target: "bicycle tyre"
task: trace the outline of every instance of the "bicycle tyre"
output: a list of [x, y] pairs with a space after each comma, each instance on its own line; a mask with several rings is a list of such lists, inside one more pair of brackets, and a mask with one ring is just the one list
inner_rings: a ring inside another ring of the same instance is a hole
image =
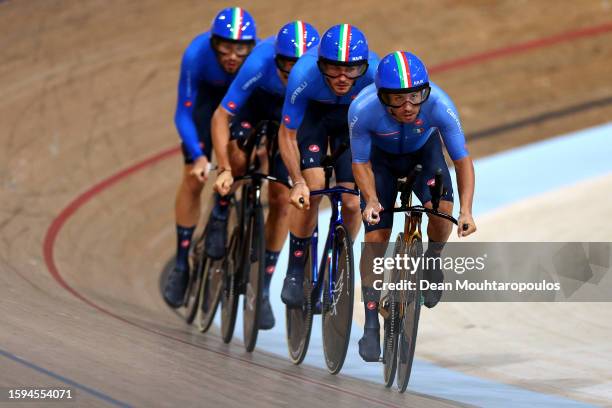
[[[420, 298], [421, 293], [420, 288], [420, 282], [422, 275], [422, 271], [420, 267], [414, 274], [408, 273], [402, 277], [415, 282], [415, 290], [407, 293], [403, 290], [404, 297], [402, 301], [403, 312], [400, 321], [400, 328], [398, 344], [397, 363], [398, 367], [397, 380], [398, 391], [401, 393], [405, 392], [410, 379], [416, 344], [421, 307]], [[422, 245], [420, 236], [415, 236], [411, 241], [408, 247], [408, 252], [411, 257], [420, 257], [422, 253]]]
[[289, 356], [293, 364], [297, 365], [302, 363], [307, 353], [311, 333], [314, 310], [313, 287], [313, 263], [318, 261], [311, 256], [313, 252], [312, 247], [317, 243], [311, 241], [311, 245], [306, 248], [306, 260], [304, 270], [303, 291], [304, 289], [304, 302], [301, 308], [290, 308], [286, 307], [286, 334]]
[[249, 232], [245, 248], [245, 259], [243, 259], [246, 274], [245, 291], [243, 301], [243, 334], [244, 344], [247, 352], [252, 352], [256, 344], [259, 328], [259, 322], [260, 306], [263, 289], [263, 275], [265, 271], [265, 247], [263, 210], [261, 206], [257, 206], [253, 208], [250, 220]]
[[[330, 373], [335, 375], [341, 370], [347, 353], [351, 332], [354, 298], [354, 263], [351, 238], [345, 226], [340, 224], [335, 227], [334, 240], [332, 244], [331, 258], [327, 256], [323, 273], [323, 297], [322, 320], [322, 333], [325, 362]], [[331, 263], [335, 261], [336, 267], [336, 276], [330, 276], [333, 270]]]
[[[387, 293], [386, 306], [389, 315], [384, 320], [383, 360], [383, 372], [385, 387], [388, 388], [392, 386], [395, 380], [397, 365], [398, 334], [399, 326], [399, 310], [396, 296], [392, 293]], [[393, 255], [394, 258], [403, 252], [403, 233], [399, 233], [397, 237]], [[394, 281], [396, 276], [396, 272], [392, 271], [390, 277], [390, 281]]]

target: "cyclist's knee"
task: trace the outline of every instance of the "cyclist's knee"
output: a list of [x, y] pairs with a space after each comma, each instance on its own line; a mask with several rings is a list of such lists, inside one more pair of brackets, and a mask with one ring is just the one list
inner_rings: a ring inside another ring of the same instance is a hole
[[280, 189], [269, 188], [269, 195], [268, 200], [270, 209], [279, 212], [283, 216], [287, 215], [289, 207], [289, 190], [283, 187], [282, 190]]
[[184, 171], [183, 176], [182, 184], [184, 189], [195, 195], [200, 194], [203, 188], [204, 183], [200, 182], [197, 177], [191, 174], [190, 173], [192, 166], [186, 166]]
[[352, 214], [359, 214], [361, 213], [359, 197], [351, 194], [343, 194], [342, 200], [343, 202], [343, 208], [347, 211]]

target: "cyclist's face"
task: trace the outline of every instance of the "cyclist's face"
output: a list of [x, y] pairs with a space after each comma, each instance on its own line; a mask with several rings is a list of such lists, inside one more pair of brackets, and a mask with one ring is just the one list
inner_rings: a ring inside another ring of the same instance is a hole
[[[396, 108], [392, 107], [389, 107], [391, 114], [399, 121], [403, 123], [410, 123], [414, 122], [420, 110], [420, 105], [416, 105], [406, 102], [401, 106]], [[390, 95], [391, 99], [391, 102], [400, 102], [398, 101], [393, 101], [393, 97], [397, 95]]]
[[219, 63], [225, 71], [231, 74], [236, 73], [246, 58], [252, 50], [253, 46], [249, 44], [239, 43], [234, 43], [223, 41], [219, 41], [216, 47]]
[[319, 62], [319, 67], [322, 73], [326, 78], [330, 86], [335, 94], [340, 96], [348, 93], [358, 77], [364, 74], [367, 68], [367, 64], [349, 66], [345, 66], [325, 63], [326, 62]]
[[[350, 90], [355, 82], [355, 79], [351, 79], [343, 74], [335, 78], [327, 77], [327, 80], [332, 90], [335, 94], [339, 96], [347, 94]], [[346, 67], [341, 67], [344, 68]]]

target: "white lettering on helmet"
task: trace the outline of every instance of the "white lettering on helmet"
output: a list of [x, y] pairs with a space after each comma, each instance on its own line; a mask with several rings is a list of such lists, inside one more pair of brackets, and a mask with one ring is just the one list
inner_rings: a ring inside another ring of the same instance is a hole
[[304, 81], [295, 89], [291, 96], [291, 103], [294, 104], [297, 97], [308, 85], [309, 84], [305, 81]]
[[247, 90], [252, 84], [256, 82], [262, 77], [263, 73], [261, 71], [257, 73], [257, 75], [250, 79], [242, 86], [242, 90]]

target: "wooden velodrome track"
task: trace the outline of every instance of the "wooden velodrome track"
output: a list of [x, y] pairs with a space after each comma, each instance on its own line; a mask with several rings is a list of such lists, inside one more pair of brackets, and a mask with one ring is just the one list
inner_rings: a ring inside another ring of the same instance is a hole
[[[260, 352], [245, 355], [241, 344], [224, 346], [216, 335], [200, 336], [181, 323], [163, 303], [158, 292], [159, 271], [174, 249], [172, 205], [182, 163], [175, 151], [178, 139], [172, 122], [179, 60], [183, 49], [194, 35], [206, 29], [216, 10], [229, 4], [217, 1], [39, 1], [0, 1], [0, 354], [0, 386], [65, 385], [67, 381], [78, 389], [78, 405], [196, 406], [285, 406], [290, 404], [318, 406], [451, 406], [455, 403], [412, 392], [402, 396], [385, 390], [380, 384], [368, 383], [307, 367], [294, 367], [286, 360]], [[609, 121], [612, 116], [612, 46], [612, 13], [609, 1], [460, 2], [418, 2], [373, 5], [370, 1], [328, 2], [317, 0], [309, 2], [242, 2], [256, 18], [262, 36], [270, 35], [286, 21], [299, 17], [313, 23], [322, 31], [332, 24], [348, 21], [366, 31], [371, 47], [381, 55], [398, 48], [410, 48], [430, 65], [433, 79], [452, 95], [462, 116], [472, 154], [477, 157], [562, 133]], [[422, 357], [449, 362], [442, 349]]]

